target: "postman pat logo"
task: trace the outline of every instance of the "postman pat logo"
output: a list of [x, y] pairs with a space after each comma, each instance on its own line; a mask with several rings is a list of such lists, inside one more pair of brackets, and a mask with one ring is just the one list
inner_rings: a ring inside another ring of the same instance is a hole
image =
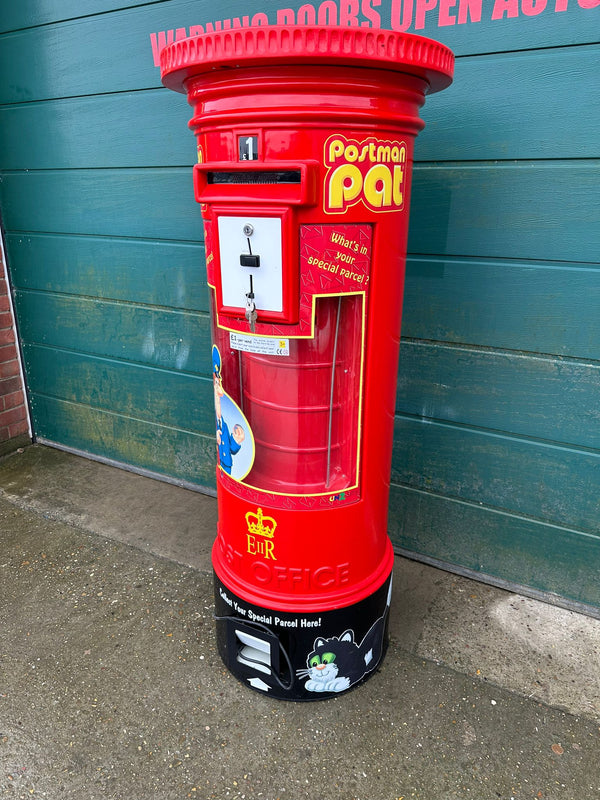
[[333, 135], [326, 140], [324, 153], [325, 165], [328, 169], [325, 179], [324, 194], [324, 212], [331, 214], [343, 213], [349, 207], [361, 202], [373, 212], [398, 211], [404, 207], [404, 187], [407, 153], [406, 142], [383, 140], [371, 137], [362, 140], [348, 139], [342, 135]]

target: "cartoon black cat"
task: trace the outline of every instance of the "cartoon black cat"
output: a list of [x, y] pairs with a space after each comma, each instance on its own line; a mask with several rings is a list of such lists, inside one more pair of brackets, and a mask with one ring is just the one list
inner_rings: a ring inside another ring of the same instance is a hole
[[391, 589], [390, 584], [387, 606], [383, 615], [375, 621], [360, 644], [355, 643], [354, 632], [349, 629], [345, 631], [338, 637], [334, 636], [329, 638], [318, 637], [314, 643], [314, 649], [307, 657], [307, 669], [297, 670], [298, 678], [309, 677], [304, 686], [306, 690], [314, 692], [342, 692], [362, 679], [366, 674], [376, 668], [380, 660], [383, 650], [386, 618], [388, 614]]

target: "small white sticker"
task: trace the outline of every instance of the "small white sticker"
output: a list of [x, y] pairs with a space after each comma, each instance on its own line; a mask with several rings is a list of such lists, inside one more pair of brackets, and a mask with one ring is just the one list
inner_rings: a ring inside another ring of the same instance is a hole
[[232, 349], [259, 354], [266, 355], [289, 356], [289, 339], [269, 337], [250, 336], [232, 332], [230, 332], [230, 345]]

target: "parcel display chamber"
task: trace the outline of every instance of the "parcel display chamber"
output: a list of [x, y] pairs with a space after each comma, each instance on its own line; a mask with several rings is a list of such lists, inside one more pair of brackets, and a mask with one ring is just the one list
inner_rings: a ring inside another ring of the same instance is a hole
[[[313, 336], [289, 340], [282, 354], [258, 353], [233, 350], [224, 345], [222, 351], [232, 361], [226, 371], [233, 377], [228, 383], [231, 395], [247, 420], [254, 437], [254, 460], [251, 470], [243, 479], [244, 484], [265, 491], [299, 496], [347, 490], [358, 482], [358, 448], [362, 391], [362, 297], [354, 295], [318, 298], [315, 303]], [[215, 340], [223, 339], [216, 330]]]

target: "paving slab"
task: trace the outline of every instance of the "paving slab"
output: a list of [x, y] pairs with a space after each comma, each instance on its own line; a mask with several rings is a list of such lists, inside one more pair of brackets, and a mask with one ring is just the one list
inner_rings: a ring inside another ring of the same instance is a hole
[[32, 509], [47, 517], [63, 521], [89, 531], [131, 544], [147, 552], [154, 552], [172, 560], [202, 569], [210, 570], [210, 553], [216, 530], [217, 510], [215, 498], [83, 457], [52, 447], [36, 445], [18, 451], [0, 461], [0, 494], [19, 507]]

